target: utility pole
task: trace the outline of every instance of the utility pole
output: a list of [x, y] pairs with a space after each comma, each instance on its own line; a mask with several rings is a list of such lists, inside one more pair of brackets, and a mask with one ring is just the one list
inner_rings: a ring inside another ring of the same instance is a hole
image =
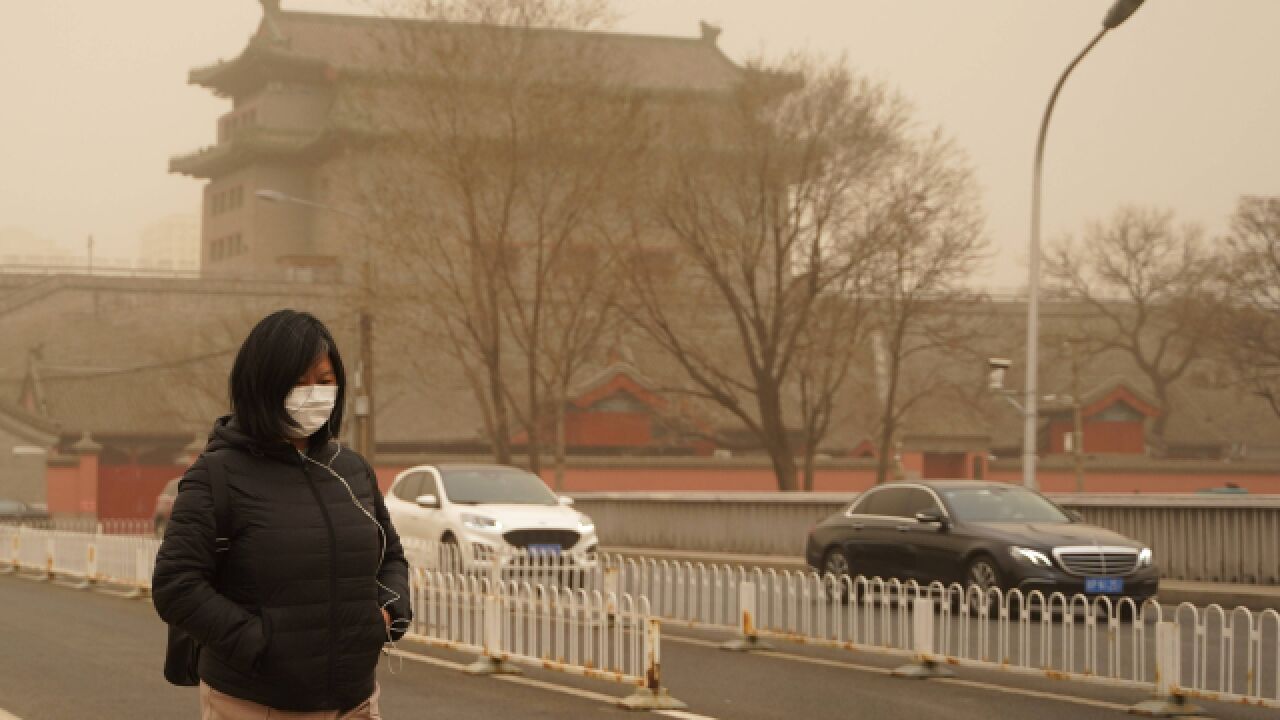
[[1072, 379], [1073, 441], [1074, 468], [1077, 493], [1084, 493], [1083, 447], [1084, 439], [1081, 399], [1079, 380], [1080, 372], [1080, 365], [1078, 345], [1082, 340], [1078, 338], [1074, 338], [1067, 341], [1070, 351]]
[[365, 246], [362, 280], [364, 295], [359, 322], [360, 328], [361, 358], [361, 376], [362, 386], [356, 400], [356, 413], [361, 425], [361, 443], [360, 451], [370, 466], [375, 466], [376, 456], [375, 412], [373, 407], [374, 389], [374, 327], [373, 304], [374, 289], [370, 242], [366, 241]]

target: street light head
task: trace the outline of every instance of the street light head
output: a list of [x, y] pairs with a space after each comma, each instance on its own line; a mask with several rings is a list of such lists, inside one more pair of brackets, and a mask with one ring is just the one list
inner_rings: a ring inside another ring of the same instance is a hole
[[1104, 19], [1103, 26], [1108, 30], [1116, 28], [1123, 23], [1143, 4], [1144, 0], [1116, 0], [1115, 4], [1113, 5]]
[[996, 392], [1002, 391], [1004, 387], [1004, 379], [1005, 373], [1011, 365], [1011, 360], [1004, 358], [988, 358], [989, 374], [989, 390]]
[[276, 203], [287, 202], [290, 200], [289, 196], [282, 192], [276, 190], [266, 189], [259, 189], [254, 195], [260, 199]]

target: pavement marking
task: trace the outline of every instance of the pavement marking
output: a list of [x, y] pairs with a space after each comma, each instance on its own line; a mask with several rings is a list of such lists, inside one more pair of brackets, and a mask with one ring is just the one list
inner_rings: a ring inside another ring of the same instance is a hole
[[22, 720], [17, 716], [12, 714], [0, 708], [0, 720]]
[[1029, 697], [1067, 702], [1082, 705], [1128, 713], [1130, 706], [1121, 704], [1087, 698], [1021, 688], [1002, 686], [976, 681], [953, 678], [940, 678], [937, 682], [953, 685], [983, 689]]
[[[1129, 706], [1121, 704], [1081, 697], [1065, 695], [1049, 692], [998, 685], [978, 681], [955, 678], [938, 678], [930, 681], [1008, 694], [1058, 701], [1128, 713]], [[809, 657], [774, 651], [755, 651], [750, 654], [829, 667], [848, 669], [882, 675], [892, 675], [892, 669], [829, 659]], [[662, 640], [713, 648], [720, 648], [719, 643], [697, 639], [667, 635]]]
[[[623, 698], [569, 686], [560, 685], [519, 675], [496, 675], [492, 678], [516, 684], [560, 693], [616, 706]], [[467, 670], [467, 665], [396, 649], [390, 651], [392, 655], [413, 661], [434, 665], [452, 670], [463, 671]], [[676, 710], [662, 710], [654, 713], [687, 720], [715, 720], [715, 718]], [[0, 714], [0, 720], [8, 720], [4, 716]]]

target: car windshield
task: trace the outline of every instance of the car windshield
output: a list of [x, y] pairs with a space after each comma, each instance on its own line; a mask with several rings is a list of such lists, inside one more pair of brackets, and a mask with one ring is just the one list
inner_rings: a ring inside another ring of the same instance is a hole
[[555, 505], [559, 502], [556, 497], [540, 478], [530, 473], [512, 468], [461, 468], [445, 469], [441, 468], [445, 495], [451, 503], [460, 504]]
[[957, 520], [966, 522], [1013, 523], [1033, 522], [1046, 523], [1065, 523], [1071, 521], [1060, 509], [1038, 494], [1016, 487], [1003, 488], [960, 488], [939, 490]]

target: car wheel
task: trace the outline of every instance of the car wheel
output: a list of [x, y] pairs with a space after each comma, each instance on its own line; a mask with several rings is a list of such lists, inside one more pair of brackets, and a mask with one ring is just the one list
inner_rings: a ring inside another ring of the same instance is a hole
[[851, 564], [846, 553], [838, 548], [831, 548], [825, 553], [822, 564], [822, 574], [825, 582], [828, 575], [840, 584], [834, 596], [846, 604], [850, 598], [849, 588], [845, 583], [845, 578], [852, 578]]
[[[967, 597], [974, 587], [979, 589], [986, 595], [993, 589], [1000, 589], [1004, 587], [1002, 575], [994, 559], [987, 555], [979, 555], [970, 561], [966, 574], [966, 591]], [[998, 614], [999, 608], [993, 606], [990, 611]]]

